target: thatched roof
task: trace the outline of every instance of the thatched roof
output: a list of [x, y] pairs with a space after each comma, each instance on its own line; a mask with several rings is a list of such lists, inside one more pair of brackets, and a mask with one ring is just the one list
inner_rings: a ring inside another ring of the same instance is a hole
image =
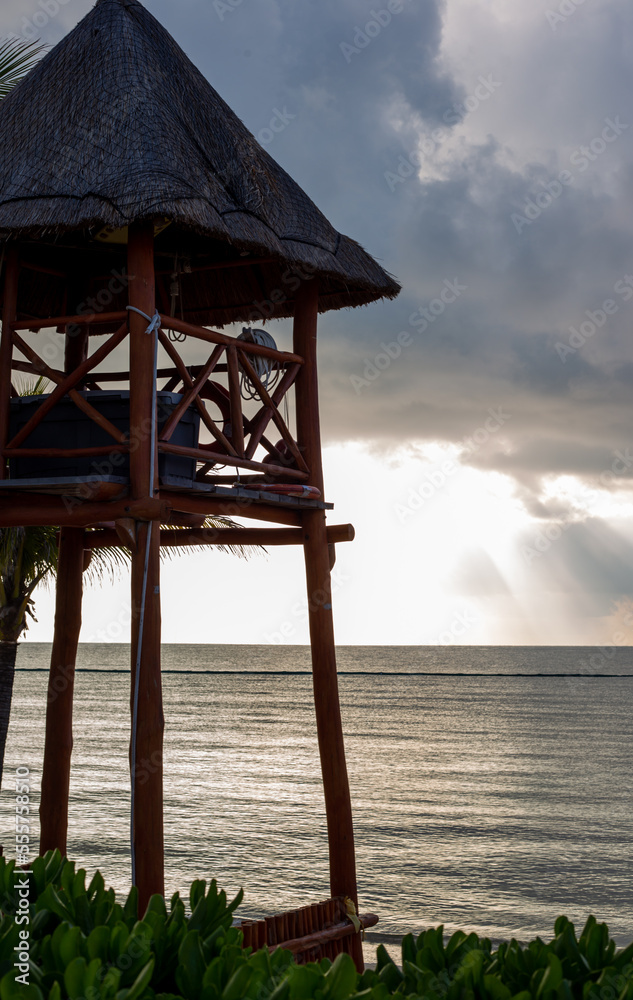
[[[256, 270], [246, 267], [194, 273], [187, 284], [188, 319], [219, 323], [248, 318], [254, 303], [279, 286], [286, 292], [290, 281], [280, 284], [289, 267], [308, 267], [321, 276], [321, 310], [362, 304], [398, 294], [399, 285], [354, 241], [338, 233], [289, 175], [271, 158], [153, 16], [136, 0], [99, 0], [94, 8], [41, 62], [0, 105], [0, 239], [17, 238], [40, 244], [33, 252], [41, 265], [58, 247], [62, 269], [73, 267], [71, 251], [80, 252], [84, 267], [86, 248], [103, 255], [94, 274], [103, 271], [105, 249], [94, 241], [104, 226], [119, 230], [133, 221], [167, 218], [171, 223], [157, 239], [157, 252], [168, 257], [177, 251], [193, 258], [194, 266], [219, 260], [240, 261], [245, 252], [266, 260]], [[40, 307], [54, 311], [52, 284], [47, 293], [42, 286]], [[292, 297], [275, 306], [275, 316], [292, 314]], [[50, 246], [42, 259], [42, 240]]]

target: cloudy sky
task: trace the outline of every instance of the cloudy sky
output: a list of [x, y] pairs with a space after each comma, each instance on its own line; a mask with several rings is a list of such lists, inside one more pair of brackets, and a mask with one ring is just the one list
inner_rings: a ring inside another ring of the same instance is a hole
[[[633, 122], [628, 104], [633, 87], [633, 8], [627, 0], [225, 0], [148, 0], [146, 4], [279, 163], [298, 181], [339, 230], [359, 240], [404, 286], [396, 302], [327, 315], [321, 321], [321, 380], [327, 482], [337, 521], [353, 521], [358, 541], [339, 548], [336, 583], [337, 632], [340, 643], [422, 643], [629, 644], [633, 637], [626, 613], [633, 598], [633, 337]], [[213, 553], [176, 560], [165, 570], [165, 641], [306, 642], [301, 554], [279, 549], [246, 565]], [[3, 0], [0, 34], [35, 35], [52, 44], [90, 10], [91, 0]], [[87, 596], [83, 640], [127, 639], [127, 582]], [[50, 637], [52, 597], [43, 593], [31, 639]], [[205, 601], [224, 594], [228, 611], [222, 622], [209, 619]], [[269, 327], [281, 346], [289, 345], [288, 323]]]

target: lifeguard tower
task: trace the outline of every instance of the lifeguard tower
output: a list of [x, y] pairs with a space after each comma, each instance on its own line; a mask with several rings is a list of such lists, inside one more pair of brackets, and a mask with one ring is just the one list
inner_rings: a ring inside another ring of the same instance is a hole
[[[358, 244], [337, 232], [293, 180], [269, 156], [167, 33], [137, 0], [98, 0], [95, 7], [0, 104], [0, 247], [3, 293], [0, 356], [0, 526], [52, 525], [61, 528], [55, 630], [50, 676], [41, 803], [41, 851], [66, 848], [72, 729], [73, 674], [81, 621], [82, 577], [88, 550], [101, 546], [128, 546], [132, 562], [131, 707], [132, 860], [142, 908], [152, 893], [163, 892], [163, 717], [160, 657], [160, 545], [232, 543], [303, 546], [306, 562], [315, 704], [330, 850], [330, 901], [244, 928], [248, 944], [308, 941], [299, 956], [349, 950], [361, 966], [360, 937], [346, 916], [345, 898], [357, 903], [352, 817], [338, 695], [330, 581], [334, 544], [353, 537], [351, 526], [327, 526], [322, 472], [317, 379], [317, 314], [397, 296], [400, 287]], [[281, 351], [257, 331], [265, 320], [293, 317], [293, 351]], [[216, 513], [264, 521], [264, 528], [207, 530], [203, 519]], [[52, 390], [42, 397], [18, 397], [15, 372], [47, 377]], [[236, 321], [247, 326], [239, 338], [220, 331]]]

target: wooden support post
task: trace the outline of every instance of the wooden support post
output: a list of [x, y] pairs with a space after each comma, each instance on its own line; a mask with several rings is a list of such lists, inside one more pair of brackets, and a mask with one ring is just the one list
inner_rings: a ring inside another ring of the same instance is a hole
[[[137, 528], [137, 547], [132, 552], [132, 673], [131, 706], [132, 720], [136, 719], [136, 739], [132, 735], [131, 757], [135, 762], [131, 777], [134, 791], [133, 800], [132, 835], [135, 864], [135, 882], [139, 890], [139, 916], [143, 915], [152, 894], [164, 894], [163, 783], [163, 740], [164, 724], [160, 662], [161, 613], [160, 604], [160, 531], [157, 522], [139, 522]], [[148, 557], [146, 579], [145, 568], [146, 553]]]
[[76, 659], [81, 623], [82, 593], [82, 577], [84, 566], [84, 528], [66, 527], [60, 533], [56, 593], [55, 625], [48, 685], [45, 744], [40, 807], [40, 854], [58, 848], [64, 857], [67, 853], [68, 810], [72, 745], [73, 695]]
[[[156, 441], [151, 437], [154, 384], [154, 335], [147, 335], [148, 320], [134, 311], [129, 312], [130, 340], [130, 440], [133, 444], [130, 465], [131, 494], [134, 499], [150, 497], [157, 484], [157, 467], [152, 481], [151, 475], [152, 459], [152, 449], [156, 450]], [[129, 232], [128, 259], [129, 283], [129, 304], [152, 318], [155, 312], [154, 241], [153, 224], [143, 223], [131, 226]]]
[[318, 488], [324, 498], [318, 394], [317, 351], [318, 291], [318, 278], [303, 283], [296, 296], [294, 320], [294, 352], [304, 357], [304, 364], [299, 372], [295, 384], [296, 404], [297, 442], [309, 470], [309, 484]]
[[[87, 360], [89, 349], [89, 327], [70, 323], [65, 325], [65, 350], [64, 371], [67, 376]], [[67, 299], [68, 307], [67, 311], [71, 314], [77, 313], [85, 296], [88, 284], [86, 273], [80, 271], [69, 280], [67, 288]], [[84, 382], [77, 383], [76, 390], [84, 389]]]
[[[349, 896], [358, 908], [353, 822], [339, 698], [332, 607], [330, 560], [325, 511], [316, 509], [302, 513], [315, 705], [320, 756], [324, 788], [329, 847], [331, 896]], [[296, 402], [298, 443], [310, 471], [309, 482], [323, 491], [323, 481], [318, 400], [317, 351], [318, 285], [316, 279], [301, 286], [296, 299], [294, 323], [294, 351], [306, 360], [296, 382]], [[364, 969], [360, 935], [354, 935], [350, 943], [350, 951], [358, 969]]]
[[[138, 522], [136, 548], [132, 553], [132, 736], [130, 752], [133, 805], [132, 824], [132, 843], [135, 882], [139, 890], [139, 910], [142, 917], [152, 893], [164, 893], [163, 789], [163, 715], [160, 658], [161, 613], [160, 608], [160, 534], [158, 522]], [[132, 499], [144, 500], [155, 495], [157, 480], [156, 446], [157, 440], [153, 401], [154, 385], [154, 335], [147, 334], [148, 321], [137, 313], [130, 312], [130, 439], [132, 443], [130, 469]], [[155, 294], [153, 225], [144, 223], [131, 226], [129, 231], [128, 270], [130, 277], [130, 304], [151, 317], [155, 311]]]
[[[5, 449], [8, 442], [12, 370], [11, 366], [13, 351], [12, 332], [12, 326], [17, 316], [17, 302], [19, 271], [19, 257], [17, 247], [13, 245], [7, 250], [5, 263], [4, 294], [2, 320], [2, 332], [0, 344], [0, 450]], [[0, 457], [0, 480], [8, 477], [5, 458]]]

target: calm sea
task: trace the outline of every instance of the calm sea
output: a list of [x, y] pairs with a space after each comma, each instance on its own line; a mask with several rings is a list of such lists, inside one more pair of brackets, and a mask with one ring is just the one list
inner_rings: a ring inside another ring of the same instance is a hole
[[[340, 685], [355, 816], [361, 909], [381, 915], [373, 942], [441, 923], [450, 931], [460, 927], [496, 938], [548, 935], [559, 912], [580, 923], [591, 912], [607, 923], [619, 944], [633, 940], [633, 884], [630, 859], [633, 836], [631, 743], [633, 712], [633, 649], [478, 647], [344, 647], [339, 650]], [[178, 645], [164, 647], [166, 880], [168, 892], [185, 889], [194, 877], [215, 877], [230, 894], [244, 886], [243, 916], [261, 915], [327, 897], [326, 837], [306, 647]], [[86, 645], [81, 648], [76, 697], [69, 854], [91, 872], [98, 866], [112, 885], [125, 890], [130, 876], [128, 746], [129, 652], [124, 645]], [[0, 803], [1, 839], [10, 854], [14, 822], [10, 775], [16, 766], [28, 766], [39, 784], [43, 746], [48, 645], [25, 644], [21, 647]]]

